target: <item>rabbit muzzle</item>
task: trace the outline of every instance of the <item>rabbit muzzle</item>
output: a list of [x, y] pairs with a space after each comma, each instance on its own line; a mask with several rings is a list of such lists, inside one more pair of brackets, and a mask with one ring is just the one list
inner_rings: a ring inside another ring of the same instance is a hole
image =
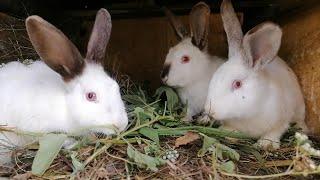
[[168, 80], [168, 77], [170, 69], [170, 65], [166, 64], [163, 66], [163, 68], [161, 72], [160, 77], [162, 81], [162, 83], [166, 85]]

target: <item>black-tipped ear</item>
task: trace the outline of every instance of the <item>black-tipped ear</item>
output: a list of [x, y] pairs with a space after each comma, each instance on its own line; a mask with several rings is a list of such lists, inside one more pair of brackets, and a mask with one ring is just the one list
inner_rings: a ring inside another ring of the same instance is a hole
[[256, 69], [260, 69], [264, 67], [264, 66], [272, 61], [276, 57], [281, 44], [282, 31], [280, 27], [279, 26], [275, 24], [270, 22], [266, 22], [259, 25], [248, 31], [243, 40], [243, 47], [248, 59], [247, 65], [252, 68]]
[[164, 7], [162, 8], [168, 18], [171, 25], [175, 31], [175, 32], [180, 39], [180, 40], [184, 38], [189, 36], [188, 30], [187, 29], [180, 20], [175, 17], [175, 16], [168, 8]]
[[105, 59], [106, 47], [109, 41], [112, 27], [111, 17], [108, 11], [107, 10], [102, 8], [97, 13], [95, 21], [93, 28], [87, 48], [87, 51], [86, 60], [91, 61], [97, 63], [103, 64], [103, 63]]
[[192, 43], [196, 46], [201, 50], [205, 50], [207, 48], [208, 42], [209, 25], [210, 19], [210, 8], [207, 4], [203, 2], [198, 2], [192, 9], [189, 16], [190, 20], [190, 27], [191, 31]]
[[67, 81], [73, 78], [81, 73], [84, 67], [84, 62], [82, 57], [79, 51], [69, 39], [58, 29], [40, 17], [35, 15], [26, 18], [26, 28], [31, 42], [36, 51], [43, 61], [52, 69], [58, 73]]

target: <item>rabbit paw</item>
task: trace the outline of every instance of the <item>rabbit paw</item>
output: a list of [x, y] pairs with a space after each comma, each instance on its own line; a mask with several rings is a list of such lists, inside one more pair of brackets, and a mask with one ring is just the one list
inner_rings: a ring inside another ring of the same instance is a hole
[[191, 123], [193, 121], [192, 117], [188, 116], [186, 116], [182, 118], [181, 121], [185, 123]]
[[204, 116], [200, 116], [197, 118], [197, 122], [200, 124], [204, 124], [205, 125], [209, 123], [211, 119], [210, 118], [208, 115], [202, 115]]
[[272, 140], [266, 139], [259, 139], [256, 144], [255, 146], [262, 149], [267, 150], [272, 150], [279, 149], [280, 147], [280, 142]]

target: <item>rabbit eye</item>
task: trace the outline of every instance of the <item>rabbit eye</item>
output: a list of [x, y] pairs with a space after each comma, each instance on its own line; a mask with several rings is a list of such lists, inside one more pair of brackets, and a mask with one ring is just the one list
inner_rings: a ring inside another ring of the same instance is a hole
[[96, 101], [97, 97], [95, 92], [88, 92], [90, 93], [86, 93], [86, 97], [88, 101], [92, 101], [90, 102]]
[[190, 57], [188, 56], [182, 56], [181, 61], [182, 64], [188, 63], [190, 61]]
[[232, 84], [232, 88], [235, 89], [233, 90], [241, 88], [242, 84], [243, 83], [239, 80], [234, 80]]

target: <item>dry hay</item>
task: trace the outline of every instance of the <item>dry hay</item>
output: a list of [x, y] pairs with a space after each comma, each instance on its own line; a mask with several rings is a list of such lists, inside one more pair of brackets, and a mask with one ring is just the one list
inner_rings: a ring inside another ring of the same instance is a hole
[[[202, 157], [198, 157], [198, 151], [202, 148], [203, 138], [199, 138], [176, 147], [176, 141], [182, 135], [165, 136], [160, 136], [160, 146], [159, 150], [161, 155], [156, 155], [161, 157], [168, 151], [176, 150], [180, 156], [174, 161], [168, 161], [163, 165], [159, 166], [157, 171], [146, 170], [146, 168], [138, 167], [136, 162], [128, 157], [127, 149], [128, 143], [134, 147], [137, 151], [147, 154], [146, 147], [152, 143], [148, 138], [131, 130], [136, 128], [133, 116], [131, 116], [131, 126], [128, 130], [134, 133], [117, 140], [111, 137], [98, 138], [94, 135], [90, 135], [89, 140], [85, 140], [88, 144], [82, 146], [78, 149], [73, 149], [72, 152], [76, 154], [76, 159], [80, 162], [84, 163], [88, 162], [84, 169], [75, 172], [71, 156], [69, 150], [62, 150], [46, 172], [43, 177], [38, 177], [31, 174], [32, 160], [36, 152], [37, 146], [30, 148], [23, 148], [15, 151], [13, 156], [16, 162], [15, 167], [4, 167], [0, 168], [0, 176], [7, 176], [18, 179], [68, 179], [71, 177], [77, 179], [124, 179], [128, 178], [141, 179], [215, 179], [219, 177], [221, 179], [237, 179], [257, 177], [267, 177], [275, 179], [315, 179], [320, 178], [320, 175], [311, 175], [319, 170], [310, 170], [307, 162], [305, 167], [298, 171], [291, 171], [290, 175], [299, 175], [297, 176], [289, 176], [282, 174], [287, 171], [294, 169], [297, 163], [308, 161], [311, 156], [300, 156], [301, 160], [297, 160], [297, 146], [295, 145], [294, 132], [297, 131], [293, 128], [282, 138], [283, 146], [279, 150], [268, 152], [253, 148], [254, 141], [251, 140], [230, 138], [218, 138], [222, 144], [234, 149], [240, 154], [240, 160], [235, 162], [236, 168], [230, 175], [219, 168], [220, 164], [229, 160], [231, 158], [222, 159], [218, 160], [213, 158], [212, 153], [207, 153]], [[123, 92], [130, 92], [131, 88], [136, 87], [127, 76], [118, 76], [121, 81]], [[320, 148], [320, 144], [317, 137], [311, 137], [314, 147]], [[145, 127], [163, 126], [160, 121], [155, 121]], [[107, 147], [101, 154], [94, 156], [92, 155], [99, 150], [103, 147]], [[320, 161], [319, 158], [314, 157], [313, 160], [317, 165]], [[158, 153], [150, 153], [151, 157]], [[308, 175], [307, 177], [301, 176], [304, 174]], [[193, 125], [188, 125], [188, 127], [193, 127]], [[91, 157], [93, 161], [88, 161]], [[158, 102], [163, 104], [163, 101]]]
[[[201, 147], [201, 141], [196, 142], [176, 149], [180, 155], [177, 161], [173, 163], [169, 162], [165, 165], [161, 166], [157, 172], [155, 172], [134, 166], [128, 159], [126, 151], [127, 145], [117, 145], [113, 146], [106, 152], [97, 157], [81, 171], [75, 174], [75, 179], [125, 179], [128, 177], [136, 179], [214, 179], [215, 175], [225, 179], [239, 179], [214, 172], [212, 165], [211, 155], [207, 155], [201, 158], [197, 156], [197, 152]], [[295, 156], [295, 149], [292, 147], [287, 147], [271, 153], [261, 152], [262, 157], [266, 162], [260, 163], [254, 155], [242, 152], [240, 160], [237, 164], [237, 169], [241, 174], [250, 175], [267, 175], [280, 173], [285, 171], [292, 162], [292, 160]], [[0, 173], [0, 175], [5, 175], [20, 179], [30, 178], [43, 179], [35, 176], [30, 173], [32, 162], [32, 158], [26, 158], [27, 151], [21, 151], [16, 154], [17, 162], [15, 168], [4, 168]], [[62, 151], [59, 156], [54, 161], [45, 175], [45, 179], [65, 179], [69, 178], [72, 171], [73, 166], [70, 158], [66, 157]], [[94, 146], [88, 146], [82, 148], [77, 151], [79, 161], [85, 161], [92, 154], [95, 148]], [[161, 139], [161, 147], [174, 147], [175, 137]], [[297, 177], [287, 176], [281, 177], [281, 179], [301, 179], [301, 175]], [[320, 176], [310, 175], [304, 179], [318, 179]], [[143, 145], [134, 145], [139, 151], [143, 152]], [[280, 179], [280, 177], [275, 176], [274, 179]]]
[[5, 63], [11, 61], [30, 59], [34, 59], [38, 58], [38, 57], [29, 40], [28, 37], [25, 27], [24, 20], [15, 18], [12, 17], [2, 13], [0, 13], [0, 61], [1, 63]]

